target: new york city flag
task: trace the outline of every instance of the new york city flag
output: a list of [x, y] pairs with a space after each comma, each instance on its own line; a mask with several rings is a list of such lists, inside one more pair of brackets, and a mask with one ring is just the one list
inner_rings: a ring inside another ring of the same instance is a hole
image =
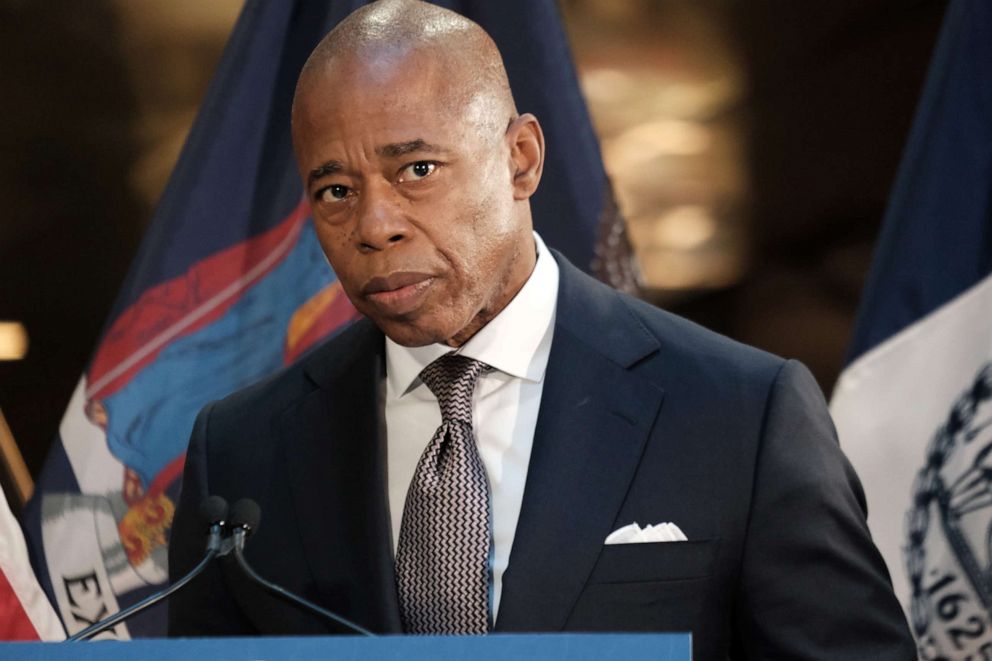
[[[331, 27], [364, 2], [356, 0], [247, 0], [190, 135], [98, 345], [69, 404], [25, 519], [36, 569], [71, 634], [161, 588], [167, 580], [167, 546], [189, 436], [197, 411], [206, 404], [282, 368], [356, 315], [319, 248], [291, 152], [290, 108], [297, 75], [312, 48]], [[503, 53], [519, 109], [537, 114], [545, 131], [548, 148], [544, 179], [533, 203], [535, 222], [545, 241], [588, 270], [630, 275], [629, 264], [608, 264], [623, 234], [553, 0], [461, 1], [438, 2], [475, 20], [491, 34]], [[164, 609], [158, 607], [107, 634], [117, 638], [164, 634]], [[597, 237], [609, 239], [608, 250], [597, 252]]]
[[851, 361], [839, 378], [831, 404], [841, 443], [861, 477], [867, 499], [869, 528], [889, 567], [895, 591], [905, 607], [923, 659], [992, 659], [992, 76], [992, 5], [984, 0], [953, 0], [949, 5], [890, 202], [850, 350]]

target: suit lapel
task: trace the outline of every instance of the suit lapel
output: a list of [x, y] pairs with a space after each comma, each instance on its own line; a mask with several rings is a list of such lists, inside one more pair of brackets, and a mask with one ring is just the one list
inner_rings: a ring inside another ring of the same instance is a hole
[[561, 275], [556, 327], [534, 440], [523, 501], [508, 567], [503, 578], [503, 592], [496, 627], [500, 631], [560, 630], [566, 622], [616, 518], [663, 399], [663, 390], [633, 374], [628, 368], [644, 356], [657, 350], [657, 342], [640, 326], [615, 293], [586, 282], [586, 277], [559, 258]]
[[306, 372], [321, 386], [281, 416], [281, 429], [286, 446], [293, 500], [309, 568], [324, 603], [337, 605], [358, 623], [378, 632], [395, 632], [400, 630], [395, 584], [385, 483], [385, 438], [381, 414], [382, 336], [368, 321], [361, 321], [333, 346], [345, 349], [310, 364]]
[[[659, 347], [614, 292], [592, 282], [555, 252], [561, 273], [555, 331], [519, 521], [505, 577], [496, 628], [502, 631], [561, 630], [615, 521], [662, 403], [663, 390], [633, 374], [630, 367]], [[334, 344], [338, 351], [311, 362], [306, 371], [319, 387], [282, 415], [279, 426], [287, 451], [292, 493], [307, 561], [323, 603], [336, 605], [363, 625], [377, 632], [400, 632], [385, 480], [385, 442], [382, 412], [383, 336], [365, 319]]]

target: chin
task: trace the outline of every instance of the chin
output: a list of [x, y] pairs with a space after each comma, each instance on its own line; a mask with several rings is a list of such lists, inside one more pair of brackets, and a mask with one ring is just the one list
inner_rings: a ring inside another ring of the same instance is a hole
[[453, 349], [468, 340], [469, 338], [458, 344], [451, 344], [451, 342], [461, 329], [453, 330], [438, 328], [411, 327], [406, 325], [390, 324], [383, 325], [379, 324], [380, 329], [393, 341], [401, 346], [412, 347], [424, 346], [437, 343], [448, 345]]
[[435, 343], [443, 343], [447, 340], [444, 334], [432, 329], [427, 329], [398, 324], [390, 324], [377, 324], [392, 341], [402, 346], [411, 347], [425, 346]]

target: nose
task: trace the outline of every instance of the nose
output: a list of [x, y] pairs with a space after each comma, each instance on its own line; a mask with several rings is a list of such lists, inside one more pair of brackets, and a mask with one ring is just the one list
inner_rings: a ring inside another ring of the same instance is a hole
[[359, 200], [355, 238], [361, 252], [372, 252], [384, 250], [409, 238], [412, 228], [406, 215], [405, 199], [396, 192], [388, 182], [381, 181], [366, 186]]

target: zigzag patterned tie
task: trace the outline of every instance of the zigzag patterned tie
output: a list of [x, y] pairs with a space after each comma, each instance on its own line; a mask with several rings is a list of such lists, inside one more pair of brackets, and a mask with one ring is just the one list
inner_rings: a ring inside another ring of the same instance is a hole
[[489, 631], [489, 557], [492, 536], [489, 481], [472, 430], [472, 395], [479, 376], [491, 368], [483, 363], [456, 354], [446, 354], [426, 367], [419, 376], [439, 400], [442, 422], [418, 462], [406, 498], [397, 548], [396, 569], [399, 604], [405, 632], [420, 634], [483, 634]]

